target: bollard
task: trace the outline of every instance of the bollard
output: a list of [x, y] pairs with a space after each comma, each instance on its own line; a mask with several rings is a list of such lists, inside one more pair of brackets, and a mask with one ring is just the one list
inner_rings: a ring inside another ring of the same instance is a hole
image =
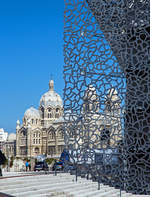
[[98, 179], [98, 190], [100, 190], [100, 181]]
[[57, 176], [57, 171], [55, 167], [55, 176]]
[[120, 188], [120, 197], [121, 197], [121, 186]]
[[76, 183], [77, 181], [77, 165], [76, 167]]
[[87, 180], [89, 180], [89, 171], [87, 174]]

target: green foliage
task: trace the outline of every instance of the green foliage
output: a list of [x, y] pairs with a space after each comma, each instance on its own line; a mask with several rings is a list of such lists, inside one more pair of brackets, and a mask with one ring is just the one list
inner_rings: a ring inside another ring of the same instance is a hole
[[22, 159], [24, 160], [22, 161], [27, 161], [29, 159], [26, 157]]
[[53, 161], [56, 161], [56, 159], [54, 158], [48, 158], [44, 161], [46, 161], [49, 166]]
[[26, 156], [23, 160], [23, 161], [27, 161], [30, 162], [30, 159], [27, 157]]
[[13, 165], [14, 159], [13, 155], [10, 159], [10, 167], [14, 166]]

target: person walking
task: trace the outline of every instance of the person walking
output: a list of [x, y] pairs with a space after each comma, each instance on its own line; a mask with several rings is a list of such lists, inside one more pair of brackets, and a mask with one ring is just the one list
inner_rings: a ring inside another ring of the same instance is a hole
[[27, 160], [25, 164], [26, 168], [26, 173], [28, 171], [29, 165], [28, 161]]
[[29, 162], [29, 171], [31, 171], [31, 162]]

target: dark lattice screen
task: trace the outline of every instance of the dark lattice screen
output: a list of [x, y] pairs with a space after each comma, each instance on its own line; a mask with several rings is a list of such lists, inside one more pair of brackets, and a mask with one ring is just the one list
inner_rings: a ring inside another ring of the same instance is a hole
[[65, 128], [65, 140], [72, 162], [76, 165], [79, 175], [90, 174], [93, 180], [106, 183], [112, 186], [119, 187], [130, 192], [142, 194], [150, 194], [150, 137], [150, 53], [150, 31], [149, 16], [150, 5], [149, 1], [138, 0], [65, 0], [64, 55], [65, 62], [64, 71], [65, 86], [64, 91], [64, 104]]

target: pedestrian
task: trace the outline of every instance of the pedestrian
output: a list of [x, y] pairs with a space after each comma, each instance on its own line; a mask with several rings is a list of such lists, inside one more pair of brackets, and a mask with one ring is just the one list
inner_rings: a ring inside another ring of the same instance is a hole
[[26, 171], [28, 171], [29, 165], [28, 161], [27, 160], [25, 164], [26, 168]]
[[31, 171], [31, 164], [29, 162], [29, 171]]
[[2, 176], [2, 169], [0, 164], [0, 176]]

